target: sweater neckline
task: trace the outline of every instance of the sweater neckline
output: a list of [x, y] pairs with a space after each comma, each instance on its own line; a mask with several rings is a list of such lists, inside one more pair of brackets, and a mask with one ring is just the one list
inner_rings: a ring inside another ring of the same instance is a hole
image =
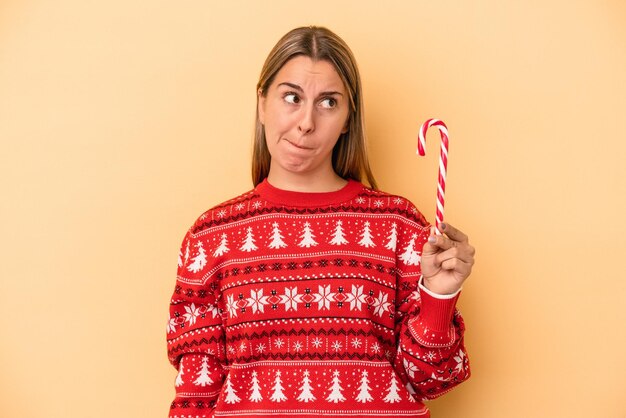
[[365, 187], [359, 182], [352, 179], [348, 179], [348, 183], [339, 190], [328, 192], [303, 192], [280, 189], [270, 184], [266, 178], [255, 187], [256, 192], [263, 198], [274, 203], [290, 206], [308, 207], [325, 206], [345, 202], [354, 198]]

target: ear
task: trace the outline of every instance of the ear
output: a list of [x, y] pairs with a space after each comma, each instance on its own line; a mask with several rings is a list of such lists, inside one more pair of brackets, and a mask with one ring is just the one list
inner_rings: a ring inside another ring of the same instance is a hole
[[261, 90], [257, 91], [258, 97], [257, 103], [258, 102], [257, 108], [259, 120], [262, 125], [266, 124], [265, 123], [264, 121], [265, 113], [265, 103], [266, 97], [264, 96], [263, 95]]
[[350, 117], [349, 115], [341, 131], [341, 134], [344, 134], [348, 132], [349, 130]]

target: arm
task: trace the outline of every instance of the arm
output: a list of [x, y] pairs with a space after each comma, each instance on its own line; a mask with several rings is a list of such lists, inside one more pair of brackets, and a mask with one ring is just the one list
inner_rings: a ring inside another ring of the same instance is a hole
[[[414, 242], [414, 251], [419, 256], [411, 258], [413, 262], [405, 262], [401, 255], [398, 260], [398, 284], [396, 330], [398, 334], [398, 351], [395, 364], [396, 370], [410, 385], [418, 398], [425, 399], [433, 399], [447, 392], [470, 376], [469, 363], [463, 341], [465, 327], [462, 317], [455, 308], [460, 292], [460, 286], [464, 279], [459, 282], [459, 287], [455, 289], [439, 274], [443, 269], [446, 276], [451, 272], [446, 268], [449, 263], [450, 254], [433, 243], [427, 243], [431, 228], [425, 223], [403, 234], [405, 242], [412, 237]], [[452, 290], [450, 294], [438, 294], [428, 288], [422, 274], [422, 267], [429, 275], [429, 284]], [[405, 243], [400, 245], [399, 250], [411, 245]]]
[[175, 383], [176, 396], [171, 405], [170, 418], [182, 417], [191, 418], [210, 416], [221, 388], [225, 373], [222, 365], [226, 362], [224, 346], [224, 334], [222, 324], [221, 311], [218, 307], [218, 289], [211, 277], [204, 277], [210, 266], [210, 255], [206, 254], [202, 239], [194, 236], [190, 228], [184, 239], [179, 254], [178, 271], [176, 285], [170, 304], [170, 316], [167, 328], [168, 359], [178, 371]]
[[400, 324], [398, 355], [396, 359], [396, 368], [410, 383], [417, 396], [421, 399], [433, 399], [447, 392], [470, 376], [469, 362], [464, 345], [463, 337], [465, 328], [462, 317], [455, 307], [459, 294], [449, 299], [441, 299], [430, 294], [420, 284], [413, 304]]

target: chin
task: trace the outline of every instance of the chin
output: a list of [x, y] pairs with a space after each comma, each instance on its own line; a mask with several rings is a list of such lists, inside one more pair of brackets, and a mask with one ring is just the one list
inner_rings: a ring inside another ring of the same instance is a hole
[[309, 164], [307, 162], [303, 161], [295, 160], [297, 161], [287, 161], [280, 164], [281, 168], [286, 171], [291, 172], [303, 172], [307, 171], [311, 168]]

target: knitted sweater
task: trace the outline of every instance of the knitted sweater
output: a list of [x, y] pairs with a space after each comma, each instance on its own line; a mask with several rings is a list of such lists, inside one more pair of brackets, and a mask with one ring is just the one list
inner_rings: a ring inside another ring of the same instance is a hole
[[420, 282], [420, 252], [429, 235], [429, 225], [415, 207], [404, 198], [369, 189], [352, 179], [339, 191], [324, 193], [307, 193], [279, 190], [265, 180], [253, 190], [204, 212], [185, 235], [179, 255], [176, 287], [171, 300], [167, 336], [169, 361], [178, 369], [175, 400], [171, 403], [171, 418], [284, 416], [429, 417], [429, 413], [422, 401], [437, 397], [469, 377], [469, 364], [463, 343], [464, 322], [455, 307], [458, 294], [444, 297], [430, 293]]

